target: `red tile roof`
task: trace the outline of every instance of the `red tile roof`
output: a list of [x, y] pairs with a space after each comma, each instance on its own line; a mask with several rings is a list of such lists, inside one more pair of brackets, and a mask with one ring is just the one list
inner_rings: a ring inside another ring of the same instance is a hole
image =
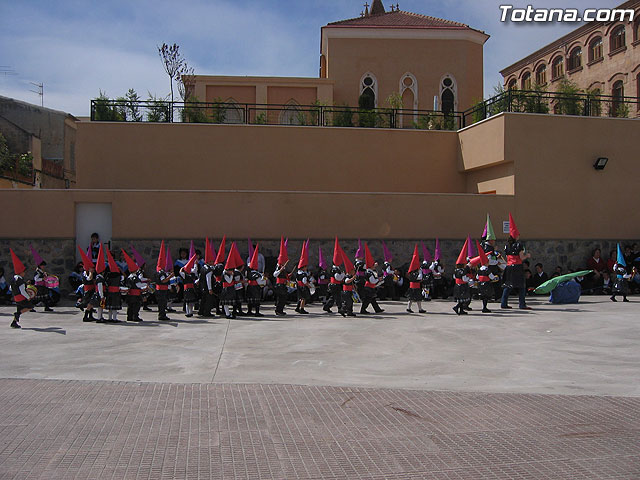
[[347, 26], [370, 27], [388, 27], [411, 28], [455, 29], [470, 29], [468, 25], [461, 23], [438, 18], [409, 12], [403, 11], [394, 11], [382, 14], [359, 17], [330, 23], [326, 26]]

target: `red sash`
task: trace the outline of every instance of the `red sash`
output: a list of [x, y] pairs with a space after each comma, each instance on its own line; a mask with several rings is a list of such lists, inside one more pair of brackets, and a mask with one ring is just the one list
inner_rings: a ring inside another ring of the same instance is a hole
[[186, 283], [188, 284], [184, 284], [184, 288], [185, 290], [188, 289], [192, 289], [194, 288], [194, 284], [192, 283]]
[[282, 285], [286, 285], [287, 283], [287, 279], [285, 278], [277, 278], [276, 281], [276, 283]]
[[301, 281], [297, 281], [297, 285], [300, 287], [303, 287], [308, 286], [306, 285]]
[[335, 277], [331, 277], [330, 282], [331, 283], [335, 285], [340, 285], [342, 282], [335, 279]]
[[129, 289], [128, 294], [128, 295], [133, 296], [140, 296], [141, 294], [141, 290], [139, 289]]
[[156, 290], [159, 291], [168, 291], [168, 285], [156, 284]]
[[376, 288], [377, 285], [369, 282], [368, 280], [366, 283], [365, 281], [365, 287], [370, 288]]
[[413, 289], [417, 289], [421, 288], [421, 283], [419, 282], [410, 282], [410, 288]]
[[353, 291], [353, 285], [344, 284], [343, 287], [343, 291]]
[[21, 302], [27, 300], [27, 298], [20, 294], [14, 296], [14, 301], [17, 302]]
[[118, 286], [108, 286], [107, 288], [107, 292], [112, 293], [119, 293], [120, 291], [120, 287]]
[[232, 287], [236, 284], [233, 282], [231, 283], [223, 282], [223, 288], [227, 288]]
[[522, 264], [522, 260], [519, 255], [507, 255], [507, 263], [509, 266], [514, 265], [518, 265]]
[[478, 279], [479, 282], [491, 282], [490, 277], [486, 276], [479, 276]]
[[83, 286], [83, 290], [86, 292], [91, 291], [95, 289], [95, 285], [93, 284], [84, 284]]
[[258, 286], [258, 282], [253, 280], [250, 280], [248, 283], [248, 285], [253, 286]]
[[460, 279], [456, 278], [455, 281], [456, 284], [459, 285], [463, 285], [467, 283], [467, 282], [462, 279]]

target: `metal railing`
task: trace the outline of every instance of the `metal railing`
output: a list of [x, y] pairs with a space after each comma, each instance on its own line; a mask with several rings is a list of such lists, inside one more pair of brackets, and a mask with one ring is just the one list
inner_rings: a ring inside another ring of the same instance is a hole
[[271, 125], [321, 126], [330, 127], [397, 128], [431, 130], [457, 130], [462, 127], [463, 113], [458, 111], [447, 114], [438, 111], [424, 110], [380, 108], [368, 109], [346, 106], [262, 104], [211, 102], [171, 102], [162, 100], [133, 102], [117, 100], [96, 99], [91, 101], [91, 121], [147, 122], [162, 122]]
[[633, 118], [640, 116], [640, 99], [633, 97], [623, 97], [586, 93], [569, 93], [511, 89], [479, 103], [463, 113], [462, 126], [468, 126], [503, 112], [514, 112], [602, 117]]

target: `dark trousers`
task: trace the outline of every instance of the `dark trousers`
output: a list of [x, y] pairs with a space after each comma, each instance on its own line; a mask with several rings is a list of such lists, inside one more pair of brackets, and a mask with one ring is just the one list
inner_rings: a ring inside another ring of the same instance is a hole
[[213, 295], [209, 294], [209, 290], [202, 290], [202, 294], [200, 302], [200, 306], [198, 314], [202, 316], [210, 316], [213, 306]]
[[129, 297], [127, 301], [128, 306], [127, 307], [127, 320], [131, 321], [139, 317], [139, 313], [141, 306], [141, 302], [140, 297]]
[[158, 307], [158, 318], [162, 318], [166, 317], [166, 312], [168, 300], [168, 295], [167, 291], [162, 291], [156, 290], [155, 295]]
[[352, 292], [350, 291], [343, 291], [342, 294], [342, 307], [341, 311], [345, 313], [352, 314], [353, 312], [353, 299]]
[[276, 301], [276, 306], [275, 311], [281, 313], [283, 312], [286, 304], [288, 291], [286, 286], [282, 285], [278, 285], [275, 287]]
[[335, 284], [332, 284], [328, 287], [329, 295], [323, 307], [328, 310], [328, 309], [332, 308], [334, 304], [340, 309], [342, 305], [342, 290], [340, 285], [332, 286]]
[[361, 313], [365, 313], [366, 310], [369, 305], [373, 306], [375, 312], [379, 312], [382, 310], [377, 303], [377, 298], [375, 289], [370, 288], [365, 286], [362, 290], [363, 290], [362, 300]]
[[501, 307], [504, 308], [508, 306], [508, 298], [513, 288], [518, 288], [519, 292], [519, 308], [525, 308], [526, 306], [525, 295], [526, 297], [526, 289], [524, 285], [517, 287], [510, 287], [505, 285], [502, 295], [501, 303]]

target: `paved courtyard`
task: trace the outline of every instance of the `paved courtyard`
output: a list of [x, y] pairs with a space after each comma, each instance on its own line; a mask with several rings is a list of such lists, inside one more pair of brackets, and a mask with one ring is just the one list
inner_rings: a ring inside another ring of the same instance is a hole
[[510, 310], [456, 317], [451, 310], [452, 302], [429, 302], [427, 315], [406, 314], [402, 303], [386, 303], [384, 315], [348, 319], [324, 314], [314, 305], [309, 316], [225, 319], [190, 319], [174, 314], [174, 322], [155, 322], [155, 313], [143, 312], [143, 324], [100, 325], [83, 323], [80, 312], [70, 307], [59, 307], [54, 314], [25, 314], [20, 331], [8, 328], [12, 308], [0, 307], [0, 443], [0, 478], [278, 478], [401, 478], [470, 479], [521, 478], [640, 479], [640, 303], [614, 304], [603, 297], [585, 297], [580, 305], [553, 306], [540, 299], [532, 300], [533, 311]]

